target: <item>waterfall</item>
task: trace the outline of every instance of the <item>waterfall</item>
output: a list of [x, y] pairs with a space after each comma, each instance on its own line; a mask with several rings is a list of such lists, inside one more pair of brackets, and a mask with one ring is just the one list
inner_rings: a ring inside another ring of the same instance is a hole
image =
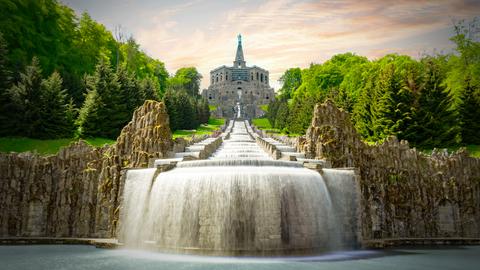
[[143, 226], [147, 213], [152, 183], [156, 171], [153, 167], [148, 169], [130, 170], [127, 173], [127, 180], [124, 189], [122, 209], [121, 213], [122, 217], [122, 235], [124, 243], [131, 243], [137, 241], [137, 239], [144, 239], [145, 235], [143, 230]]
[[354, 247], [356, 240], [356, 227], [351, 225], [356, 219], [356, 188], [353, 171], [349, 170], [324, 170], [322, 174], [305, 168], [298, 162], [274, 160], [265, 153], [255, 142], [247, 130], [247, 122], [235, 121], [230, 136], [208, 160], [180, 161], [175, 169], [155, 175], [155, 169], [134, 170], [128, 171], [124, 194], [124, 200], [121, 217], [121, 240], [129, 247], [151, 248], [166, 251], [239, 255], [244, 254], [252, 255], [287, 254]]

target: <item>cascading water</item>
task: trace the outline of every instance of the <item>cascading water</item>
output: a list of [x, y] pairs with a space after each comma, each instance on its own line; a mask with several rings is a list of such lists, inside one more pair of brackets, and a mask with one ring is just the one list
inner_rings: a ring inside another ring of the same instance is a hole
[[135, 170], [128, 171], [124, 194], [124, 201], [121, 214], [121, 240], [129, 247], [147, 247], [170, 251], [237, 255], [242, 254], [253, 255], [286, 254], [343, 248], [350, 248], [356, 244], [356, 187], [353, 172], [348, 170], [323, 170], [322, 174], [305, 168], [298, 162], [274, 160], [261, 149], [250, 134], [246, 122], [236, 121], [231, 129], [230, 136], [208, 160], [200, 160], [179, 162], [175, 169], [155, 175], [155, 169]]

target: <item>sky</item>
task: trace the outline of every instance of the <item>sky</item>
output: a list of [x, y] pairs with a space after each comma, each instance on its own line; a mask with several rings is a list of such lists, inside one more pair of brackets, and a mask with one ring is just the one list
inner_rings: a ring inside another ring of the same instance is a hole
[[480, 16], [480, 0], [413, 0], [340, 0], [314, 1], [292, 0], [267, 0], [263, 1], [245, 0], [220, 0], [216, 1], [200, 0], [182, 0], [178, 1], [148, 0], [141, 1], [125, 0], [59, 0], [80, 14], [86, 11], [96, 20], [113, 31], [118, 24], [126, 35], [132, 35], [148, 55], [164, 62], [168, 71], [173, 74], [180, 67], [195, 66], [203, 76], [201, 87], [206, 88], [209, 83], [209, 71], [221, 65], [232, 65], [235, 55], [238, 34], [241, 34], [245, 59], [248, 66], [257, 65], [270, 71], [271, 86], [277, 89], [281, 86], [278, 80], [285, 70], [292, 67], [306, 68], [312, 63], [321, 63], [340, 53], [351, 52], [373, 59], [379, 58], [388, 53], [406, 54], [418, 58], [424, 54], [453, 51], [454, 44], [448, 39], [453, 35], [453, 22], [464, 19], [469, 21], [475, 16]]

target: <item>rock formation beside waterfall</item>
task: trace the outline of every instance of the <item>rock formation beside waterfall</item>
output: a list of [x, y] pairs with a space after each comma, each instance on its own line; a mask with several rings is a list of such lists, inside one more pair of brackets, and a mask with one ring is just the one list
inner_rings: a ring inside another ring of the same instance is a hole
[[328, 101], [315, 107], [312, 123], [307, 132], [306, 139], [300, 147], [311, 158], [325, 158], [331, 161], [333, 167], [358, 167], [361, 177], [362, 215], [363, 239], [417, 237], [480, 237], [480, 159], [469, 157], [464, 149], [452, 154], [435, 150], [431, 157], [409, 147], [408, 142], [400, 141], [393, 137], [383, 143], [371, 146], [363, 143], [351, 122], [348, 113], [338, 109], [332, 102]]
[[151, 158], [166, 157], [173, 148], [166, 109], [163, 103], [148, 101], [134, 112], [132, 121], [124, 128], [114, 145], [94, 149], [81, 140], [63, 149], [57, 154], [52, 156], [43, 156], [33, 153], [0, 153], [0, 236], [62, 236], [85, 237], [111, 237], [115, 235], [118, 217], [119, 199], [123, 183], [122, 170], [126, 168], [139, 167], [146, 167]]

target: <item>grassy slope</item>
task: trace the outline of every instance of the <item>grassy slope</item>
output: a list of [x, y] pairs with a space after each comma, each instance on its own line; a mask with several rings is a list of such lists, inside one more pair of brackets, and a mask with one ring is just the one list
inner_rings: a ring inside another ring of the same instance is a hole
[[283, 132], [283, 131], [276, 128], [273, 128], [267, 118], [256, 118], [252, 119], [252, 124], [256, 126], [259, 129], [263, 130], [268, 133], [273, 133], [279, 135], [286, 135], [290, 137], [295, 137], [300, 136], [300, 134], [288, 133]]
[[[56, 154], [61, 147], [67, 146], [78, 139], [70, 138], [59, 139], [43, 140], [19, 137], [2, 137], [0, 140], [0, 152], [28, 152], [26, 151], [37, 152], [43, 155], [47, 155]], [[200, 135], [211, 134], [225, 123], [225, 119], [217, 119], [211, 118], [207, 125], [202, 125], [196, 130], [180, 130], [175, 132], [173, 136], [174, 138], [179, 137], [188, 137], [194, 135]], [[91, 145], [98, 147], [107, 144], [112, 144], [116, 142], [113, 140], [102, 138], [88, 138], [84, 140]]]
[[263, 130], [264, 129], [272, 129], [272, 127], [270, 123], [267, 118], [255, 118], [253, 119], [252, 120], [252, 124], [256, 126], [258, 128]]
[[207, 125], [203, 124], [200, 126], [195, 130], [178, 130], [173, 133], [173, 138], [186, 137], [190, 137], [194, 135], [197, 136], [201, 135], [212, 134], [214, 131], [219, 129], [225, 123], [225, 119], [215, 118], [210, 118]]
[[[0, 152], [18, 152], [35, 151], [40, 154], [45, 155], [54, 154], [58, 152], [61, 147], [67, 146], [71, 143], [79, 139], [69, 138], [61, 139], [43, 140], [27, 138], [19, 137], [4, 137], [0, 139]], [[84, 140], [88, 143], [93, 146], [102, 146], [105, 144], [112, 144], [116, 141], [112, 140], [103, 138], [89, 138]]]
[[265, 105], [261, 105], [260, 108], [262, 110], [265, 112], [268, 112], [269, 105], [267, 104]]

